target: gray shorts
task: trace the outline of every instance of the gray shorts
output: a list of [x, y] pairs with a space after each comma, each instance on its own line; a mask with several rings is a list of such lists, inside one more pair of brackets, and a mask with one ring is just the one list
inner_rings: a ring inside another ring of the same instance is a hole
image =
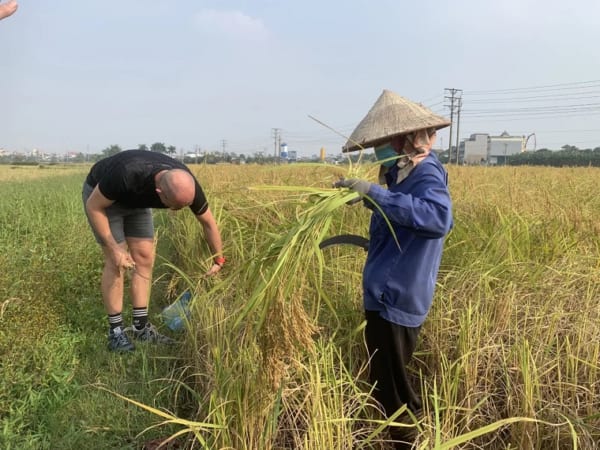
[[[152, 210], [149, 208], [132, 208], [126, 207], [116, 202], [106, 209], [106, 213], [109, 220], [110, 227], [113, 237], [117, 243], [123, 243], [127, 237], [154, 239], [154, 232]], [[82, 197], [85, 213], [96, 240], [99, 244], [103, 243], [91, 225], [85, 205], [94, 188], [86, 183], [84, 183], [82, 191]]]

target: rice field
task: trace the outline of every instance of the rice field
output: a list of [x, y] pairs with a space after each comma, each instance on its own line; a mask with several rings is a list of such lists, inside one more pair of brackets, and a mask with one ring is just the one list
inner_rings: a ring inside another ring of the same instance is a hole
[[481, 167], [448, 167], [456, 224], [447, 239], [434, 304], [422, 332], [411, 370], [421, 383], [426, 413], [418, 422], [386, 423], [369, 394], [361, 301], [361, 271], [366, 253], [355, 247], [341, 246], [318, 250], [320, 240], [339, 233], [367, 234], [369, 209], [345, 204], [351, 194], [329, 188], [334, 180], [350, 171], [375, 181], [376, 166], [345, 167], [320, 165], [233, 166], [192, 166], [206, 192], [222, 231], [228, 263], [218, 276], [206, 280], [202, 275], [212, 260], [194, 218], [188, 212], [157, 212], [158, 257], [151, 303], [158, 324], [158, 312], [187, 288], [193, 293], [192, 317], [176, 351], [143, 349], [130, 359], [114, 358], [105, 350], [105, 323], [98, 288], [101, 258], [81, 212], [80, 189], [86, 167], [14, 168], [0, 165], [0, 185], [3, 193], [0, 211], [0, 352], [0, 410], [1, 448], [141, 448], [152, 439], [186, 448], [229, 449], [389, 449], [386, 426], [414, 426], [418, 449], [596, 449], [600, 440], [600, 216], [600, 196], [595, 192], [600, 168]]

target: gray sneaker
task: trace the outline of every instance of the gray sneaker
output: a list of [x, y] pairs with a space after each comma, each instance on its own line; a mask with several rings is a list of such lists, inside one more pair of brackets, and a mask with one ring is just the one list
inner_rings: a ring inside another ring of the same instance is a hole
[[117, 352], [132, 352], [135, 348], [124, 331], [120, 326], [109, 331], [108, 340], [108, 346], [109, 350]]
[[133, 326], [126, 328], [127, 331], [131, 330], [133, 334], [133, 339], [142, 342], [146, 342], [154, 344], [161, 344], [170, 345], [175, 344], [175, 340], [167, 336], [163, 335], [159, 333], [155, 326], [148, 322], [142, 330], [138, 330]]

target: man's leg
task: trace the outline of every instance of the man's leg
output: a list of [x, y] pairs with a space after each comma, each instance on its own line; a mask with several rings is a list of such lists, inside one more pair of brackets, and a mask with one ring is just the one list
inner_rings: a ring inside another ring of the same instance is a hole
[[152, 274], [155, 257], [155, 246], [154, 239], [144, 238], [133, 238], [126, 238], [131, 256], [136, 264], [135, 269], [132, 273], [130, 284], [133, 309], [133, 336], [137, 340], [155, 343], [170, 344], [174, 342], [172, 339], [159, 333], [153, 325], [148, 320], [148, 309], [151, 287]]
[[153, 239], [143, 238], [126, 238], [130, 254], [135, 263], [135, 269], [132, 271], [130, 284], [132, 303], [135, 308], [147, 307], [150, 295], [152, 273], [155, 257], [155, 247]]
[[[110, 328], [108, 339], [110, 350], [122, 352], [134, 350], [134, 347], [129, 340], [123, 330], [123, 317], [122, 319], [124, 274], [112, 261], [110, 253], [105, 246], [102, 245], [102, 240], [94, 230], [85, 207], [86, 203], [94, 188], [85, 182], [82, 187], [82, 200], [85, 212], [96, 241], [101, 247], [104, 257], [104, 264], [101, 281], [101, 291], [103, 303], [108, 316], [108, 320]], [[106, 213], [108, 218], [112, 235], [122, 249], [126, 249], [123, 214], [127, 211], [115, 204], [106, 209]]]
[[[104, 266], [102, 274], [101, 285], [102, 298], [107, 314], [111, 315], [121, 313], [123, 308], [123, 294], [124, 278], [125, 274], [113, 263], [109, 252], [103, 245], [102, 248], [104, 255]], [[126, 249], [126, 245], [124, 242], [119, 244], [121, 248]]]
[[[113, 262], [107, 249], [103, 245], [104, 261], [104, 265], [101, 283], [101, 289], [103, 301], [108, 317], [110, 328], [108, 339], [108, 345], [110, 350], [118, 352], [129, 352], [134, 350], [134, 346], [124, 332], [122, 314], [123, 305], [124, 273]], [[121, 243], [120, 246], [125, 249], [125, 243]]]

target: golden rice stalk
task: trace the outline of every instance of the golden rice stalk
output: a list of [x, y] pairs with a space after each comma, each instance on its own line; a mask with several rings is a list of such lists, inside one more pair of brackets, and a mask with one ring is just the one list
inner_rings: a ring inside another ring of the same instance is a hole
[[278, 387], [289, 366], [300, 360], [298, 356], [305, 352], [314, 352], [313, 337], [318, 330], [312, 319], [308, 315], [304, 302], [311, 301], [311, 281], [316, 279], [317, 291], [322, 278], [324, 263], [318, 244], [327, 235], [332, 219], [331, 213], [357, 194], [331, 189], [316, 189], [296, 186], [276, 187], [259, 186], [250, 189], [259, 190], [284, 190], [309, 194], [309, 206], [296, 211], [296, 222], [286, 233], [274, 238], [269, 247], [259, 260], [254, 262], [245, 275], [253, 287], [251, 294], [235, 325], [244, 323], [254, 324], [256, 334], [261, 345], [263, 361], [263, 374], [271, 386]]

